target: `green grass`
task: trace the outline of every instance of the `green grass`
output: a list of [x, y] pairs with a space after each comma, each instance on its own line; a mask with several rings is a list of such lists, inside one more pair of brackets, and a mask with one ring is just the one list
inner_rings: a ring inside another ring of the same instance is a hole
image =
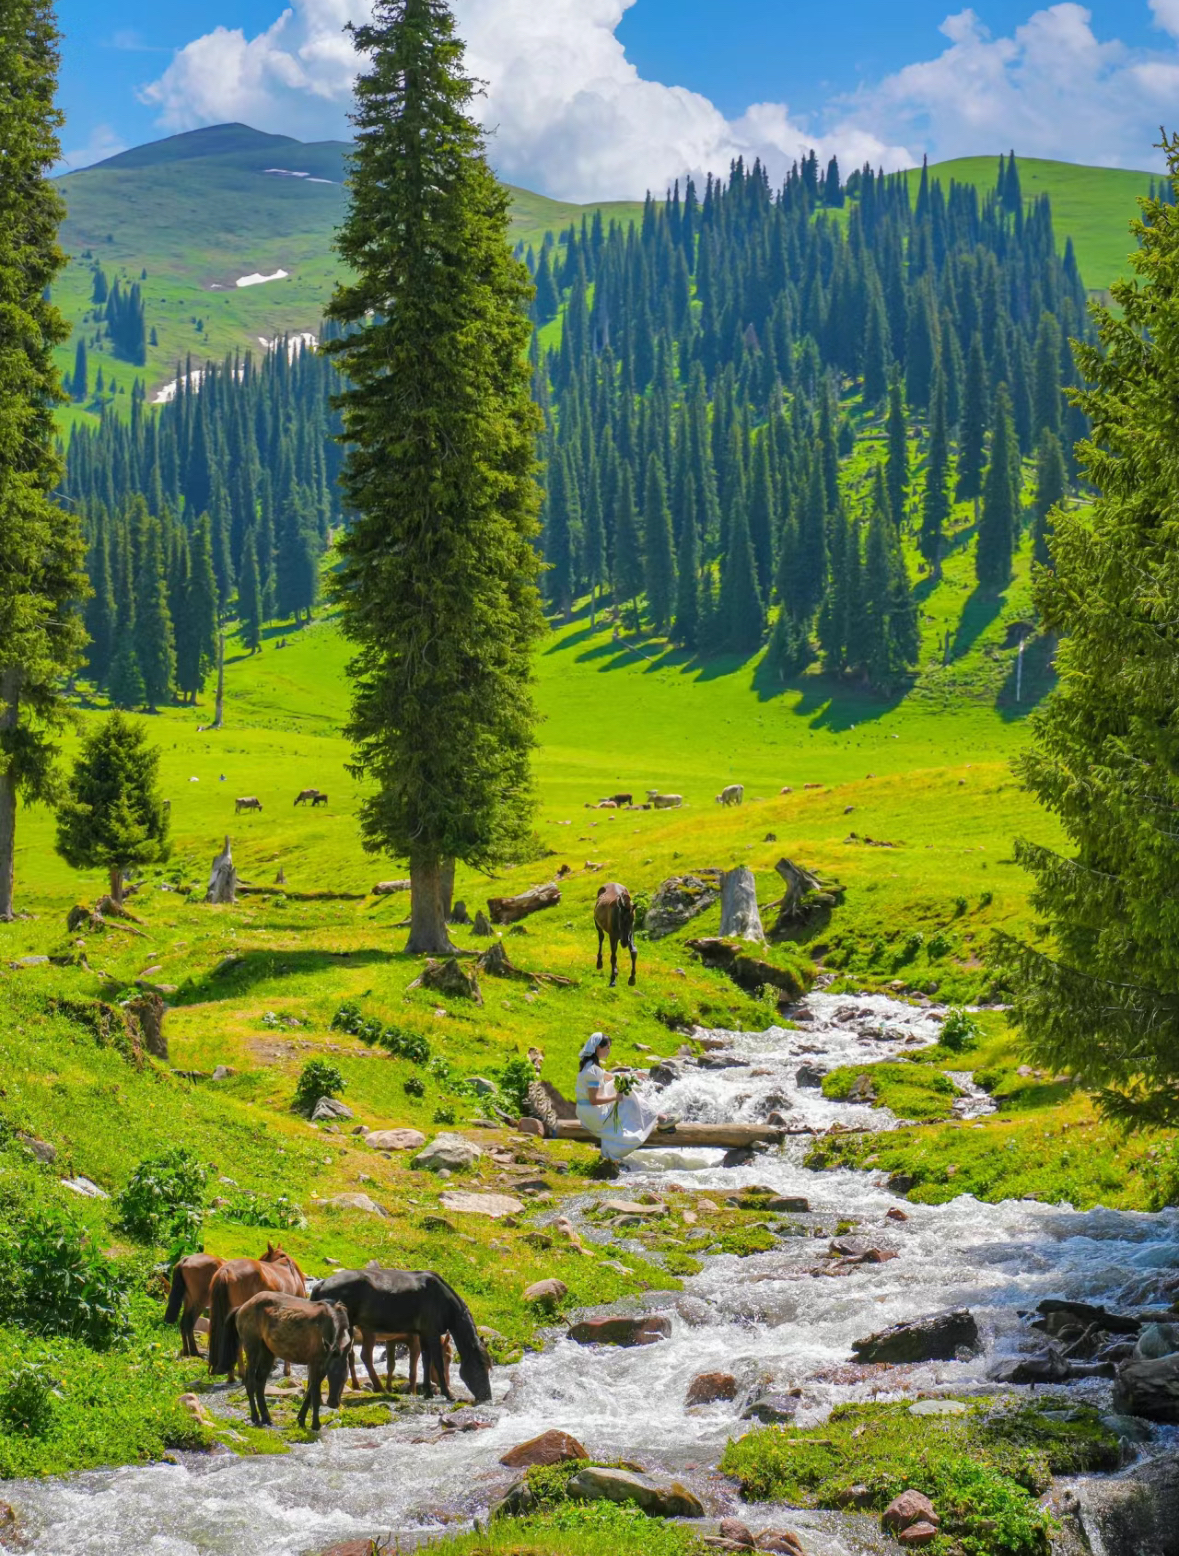
[[1054, 1401], [1030, 1404], [992, 1400], [970, 1402], [961, 1416], [913, 1416], [908, 1404], [838, 1406], [821, 1426], [803, 1430], [787, 1427], [760, 1428], [727, 1446], [720, 1468], [737, 1479], [746, 1498], [830, 1508], [853, 1504], [880, 1512], [901, 1492], [913, 1488], [929, 1496], [941, 1518], [940, 1536], [929, 1548], [938, 1556], [1032, 1556], [1047, 1552], [1052, 1520], [1035, 1499], [1047, 1491], [1053, 1476], [1116, 1469], [1121, 1461], [1118, 1440], [1099, 1423], [1094, 1407], [1078, 1406], [1060, 1410]]

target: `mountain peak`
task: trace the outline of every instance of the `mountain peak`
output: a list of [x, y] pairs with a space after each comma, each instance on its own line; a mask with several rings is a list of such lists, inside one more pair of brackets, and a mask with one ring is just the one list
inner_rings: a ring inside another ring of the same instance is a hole
[[122, 152], [94, 165], [94, 169], [134, 169], [205, 158], [241, 155], [276, 154], [288, 148], [303, 145], [292, 137], [264, 133], [239, 122], [206, 127], [172, 136]]

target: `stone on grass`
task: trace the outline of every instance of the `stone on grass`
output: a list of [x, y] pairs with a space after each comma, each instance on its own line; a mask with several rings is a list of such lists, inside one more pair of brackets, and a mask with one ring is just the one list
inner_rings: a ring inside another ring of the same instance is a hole
[[979, 1343], [978, 1325], [968, 1310], [957, 1310], [898, 1324], [853, 1343], [852, 1348], [858, 1362], [899, 1364], [954, 1360], [961, 1349], [975, 1351]]
[[109, 1199], [108, 1193], [87, 1177], [80, 1175], [76, 1177], [61, 1179], [63, 1186], [84, 1197], [99, 1199]]
[[696, 1375], [690, 1382], [685, 1400], [686, 1407], [706, 1405], [721, 1401], [731, 1401], [736, 1398], [738, 1387], [736, 1379], [732, 1374], [720, 1372], [704, 1372]]
[[924, 1399], [914, 1402], [909, 1408], [909, 1414], [920, 1417], [948, 1417], [966, 1415], [967, 1407], [963, 1402], [950, 1399]]
[[562, 1430], [550, 1429], [537, 1437], [514, 1447], [502, 1456], [499, 1462], [507, 1467], [522, 1468], [537, 1466], [547, 1466], [559, 1463], [588, 1459], [588, 1452], [577, 1439]]
[[23, 1132], [18, 1132], [17, 1139], [27, 1152], [37, 1160], [45, 1164], [52, 1164], [57, 1158], [57, 1148], [50, 1143]]
[[372, 1149], [380, 1151], [400, 1151], [418, 1149], [426, 1144], [426, 1136], [418, 1130], [407, 1128], [397, 1128], [387, 1130], [371, 1131], [366, 1134], [364, 1143]]
[[918, 1523], [927, 1523], [936, 1529], [941, 1521], [928, 1497], [916, 1490], [910, 1488], [898, 1496], [890, 1503], [882, 1518], [883, 1527], [894, 1532], [901, 1532]]
[[417, 1169], [423, 1169], [437, 1172], [441, 1170], [453, 1171], [469, 1169], [484, 1155], [482, 1149], [462, 1136], [452, 1132], [442, 1132], [413, 1159], [411, 1165]]
[[932, 1544], [937, 1537], [938, 1531], [936, 1526], [926, 1521], [922, 1521], [911, 1525], [898, 1534], [898, 1543], [904, 1548], [921, 1548]]
[[235, 1074], [234, 1069], [222, 1064], [217, 1065], [212, 1073], [212, 1080], [216, 1082], [222, 1081], [231, 1077]]
[[538, 1119], [527, 1117], [519, 1117], [513, 1127], [520, 1133], [527, 1135], [544, 1137], [544, 1124]]
[[737, 1518], [729, 1517], [721, 1520], [719, 1527], [719, 1534], [721, 1539], [733, 1543], [739, 1547], [750, 1548], [754, 1547], [754, 1536], [746, 1524]]
[[588, 1467], [570, 1480], [567, 1486], [567, 1495], [576, 1500], [607, 1500], [618, 1503], [633, 1502], [651, 1516], [666, 1518], [699, 1518], [704, 1516], [704, 1508], [698, 1497], [679, 1482], [661, 1486], [647, 1476], [610, 1468]]
[[523, 1294], [525, 1301], [546, 1310], [554, 1309], [568, 1293], [568, 1289], [564, 1282], [555, 1278], [549, 1278], [532, 1283], [525, 1290]]
[[644, 928], [649, 939], [660, 939], [684, 926], [692, 919], [712, 906], [720, 897], [718, 872], [710, 872], [707, 881], [696, 875], [689, 874], [664, 880], [652, 899], [647, 912]]
[[672, 1328], [670, 1319], [662, 1315], [637, 1315], [608, 1317], [586, 1320], [569, 1327], [568, 1337], [581, 1345], [610, 1344], [628, 1348], [656, 1343], [671, 1336]]
[[490, 1193], [449, 1192], [442, 1194], [440, 1203], [444, 1208], [453, 1212], [486, 1216], [492, 1219], [499, 1219], [519, 1214], [524, 1208], [522, 1202], [508, 1195]]
[[324, 1096], [318, 1099], [310, 1115], [312, 1122], [327, 1121], [334, 1121], [342, 1119], [351, 1119], [354, 1115], [353, 1110], [347, 1105], [335, 1098]]
[[356, 1192], [339, 1194], [322, 1202], [343, 1209], [354, 1209], [367, 1213], [382, 1216], [386, 1214], [384, 1210], [366, 1194]]

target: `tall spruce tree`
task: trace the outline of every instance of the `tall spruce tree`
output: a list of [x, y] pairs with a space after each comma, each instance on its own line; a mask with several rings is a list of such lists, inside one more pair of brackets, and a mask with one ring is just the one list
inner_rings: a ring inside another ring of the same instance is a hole
[[[1132, 1125], [1179, 1126], [1179, 920], [1169, 908], [1179, 894], [1179, 752], [1174, 711], [1179, 700], [1179, 644], [1172, 623], [1179, 586], [1179, 551], [1174, 544], [1174, 450], [1179, 431], [1179, 210], [1156, 199], [1133, 226], [1141, 248], [1130, 257], [1137, 278], [1111, 288], [1116, 309], [1099, 315], [1100, 349], [1084, 347], [1077, 366], [1092, 387], [1079, 398], [1093, 425], [1092, 443], [1081, 450], [1087, 477], [1099, 494], [1090, 507], [1057, 514], [1052, 568], [1037, 575], [1036, 600], [1044, 626], [1060, 634], [1057, 687], [1032, 720], [1033, 742], [1016, 761], [1024, 784], [1061, 827], [1068, 841], [1063, 851], [1025, 840], [1016, 843], [1016, 857], [1033, 878], [1032, 905], [1049, 930], [1047, 939], [1002, 941], [1003, 973], [1014, 992], [1013, 1011], [1033, 1059], [1097, 1091], [1102, 1110]], [[1167, 138], [1165, 147], [1175, 188], [1179, 183], [1179, 139]]]
[[959, 442], [957, 500], [973, 500], [977, 508], [981, 493], [986, 460], [986, 444], [989, 398], [986, 361], [981, 334], [976, 332], [973, 337], [967, 364]]
[[575, 569], [575, 515], [577, 507], [576, 488], [568, 454], [565, 450], [555, 449], [549, 463], [547, 496], [545, 506], [544, 541], [545, 558], [549, 568], [545, 581], [551, 607], [569, 619], [572, 609]]
[[247, 532], [243, 546], [242, 561], [238, 585], [238, 612], [243, 642], [252, 654], [259, 650], [262, 644], [263, 610], [261, 583], [257, 559], [255, 535], [252, 529]]
[[83, 403], [89, 398], [89, 371], [87, 346], [84, 336], [79, 336], [75, 352], [75, 364], [68, 391], [77, 403]]
[[1013, 493], [1012, 468], [1017, 449], [1017, 443], [1012, 417], [1010, 397], [1006, 385], [1001, 384], [996, 395], [991, 455], [984, 488], [976, 557], [976, 573], [979, 583], [991, 587], [1004, 588], [1011, 579], [1014, 538], [1018, 521], [1018, 512]]
[[57, 852], [75, 869], [103, 868], [108, 874], [110, 896], [117, 903], [122, 902], [124, 877], [132, 866], [145, 866], [170, 857], [169, 812], [158, 782], [159, 751], [148, 745], [144, 725], [113, 712], [85, 738], [57, 814]]
[[699, 642], [700, 618], [700, 544], [694, 490], [689, 486], [686, 493], [681, 522], [677, 561], [677, 587], [674, 632], [675, 640], [688, 649], [695, 649]]
[[144, 527], [143, 547], [136, 582], [134, 640], [135, 653], [143, 678], [147, 705], [153, 709], [171, 699], [174, 687], [176, 663], [174, 629], [169, 609], [159, 521], [151, 518]]
[[1067, 476], [1064, 455], [1060, 440], [1052, 431], [1043, 431], [1037, 452], [1034, 510], [1034, 559], [1046, 567], [1051, 561], [1049, 545], [1053, 531], [1053, 513], [1066, 496]]
[[657, 455], [653, 451], [648, 459], [644, 503], [644, 519], [646, 582], [649, 616], [656, 631], [665, 632], [672, 622], [676, 595], [676, 568], [671, 517], [662, 465]]
[[935, 374], [932, 395], [932, 422], [921, 515], [920, 550], [936, 581], [941, 577], [946, 525], [951, 513], [949, 489], [949, 451], [946, 406], [946, 388], [943, 376], [939, 369]]
[[645, 584], [645, 568], [635, 501], [633, 476], [630, 462], [623, 459], [619, 475], [614, 517], [615, 528], [613, 588], [616, 609], [629, 602], [632, 610], [633, 624], [636, 631], [641, 627], [637, 602]]
[[889, 405], [887, 421], [887, 453], [886, 480], [891, 518], [898, 529], [904, 529], [910, 469], [909, 432], [900, 377], [895, 376], [889, 388]]
[[729, 548], [723, 560], [720, 603], [721, 625], [726, 644], [734, 653], [747, 654], [759, 647], [765, 626], [765, 611], [758, 585], [756, 563], [744, 503], [736, 503], [731, 514]]
[[591, 466], [583, 513], [582, 568], [584, 579], [590, 591], [591, 626], [595, 624], [599, 590], [605, 586], [608, 577], [603, 503], [599, 467], [595, 460]]
[[56, 241], [65, 206], [47, 176], [60, 157], [57, 133], [61, 120], [54, 104], [58, 64], [58, 37], [49, 0], [4, 0], [0, 30], [0, 147], [0, 293], [4, 300], [4, 326], [0, 334], [0, 922], [12, 920], [18, 799], [48, 798], [53, 786], [54, 734], [66, 717], [62, 687], [82, 661], [85, 631], [78, 603], [86, 597], [83, 541], [75, 513], [49, 499], [61, 476], [54, 448], [53, 413], [62, 391], [51, 353], [69, 334], [63, 319], [49, 299], [50, 287], [65, 261]]

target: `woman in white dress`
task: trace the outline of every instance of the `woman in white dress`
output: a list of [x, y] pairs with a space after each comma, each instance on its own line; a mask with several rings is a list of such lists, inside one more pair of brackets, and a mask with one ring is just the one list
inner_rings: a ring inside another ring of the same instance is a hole
[[598, 1138], [603, 1155], [617, 1162], [643, 1145], [656, 1127], [662, 1132], [674, 1132], [675, 1122], [657, 1112], [633, 1094], [618, 1094], [612, 1074], [605, 1069], [611, 1049], [611, 1039], [598, 1031], [588, 1039], [580, 1053], [576, 1092], [576, 1105], [578, 1117], [583, 1126]]

